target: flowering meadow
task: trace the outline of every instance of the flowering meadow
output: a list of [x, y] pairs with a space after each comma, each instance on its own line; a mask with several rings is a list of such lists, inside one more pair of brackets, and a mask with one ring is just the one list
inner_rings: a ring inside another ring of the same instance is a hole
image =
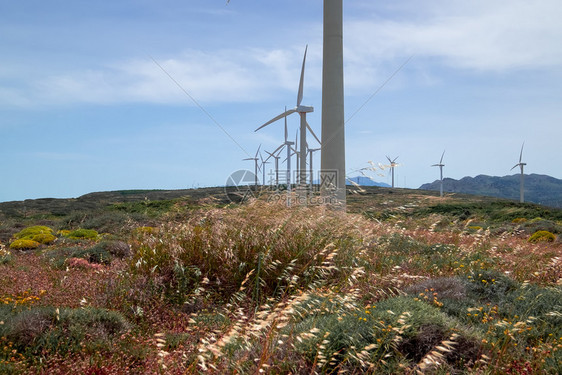
[[562, 243], [557, 239], [562, 231], [562, 212], [554, 209], [493, 199], [452, 196], [440, 198], [427, 192], [371, 189], [350, 194], [347, 213], [318, 206], [285, 207], [284, 203], [269, 203], [266, 195], [237, 205], [207, 198], [198, 201], [178, 199], [141, 204], [136, 202], [113, 204], [58, 216], [42, 214], [0, 218], [0, 374], [395, 374], [562, 374]]

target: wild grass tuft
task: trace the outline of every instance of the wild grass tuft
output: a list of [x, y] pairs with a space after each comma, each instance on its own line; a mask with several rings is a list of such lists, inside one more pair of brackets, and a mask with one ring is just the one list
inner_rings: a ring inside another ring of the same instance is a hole
[[277, 297], [311, 287], [321, 282], [341, 283], [363, 260], [360, 255], [360, 234], [353, 220], [340, 220], [340, 214], [318, 207], [288, 209], [281, 205], [265, 205], [261, 201], [227, 210], [213, 209], [201, 212], [184, 223], [162, 226], [156, 233], [140, 232], [133, 246], [131, 262], [131, 274], [147, 276], [160, 280], [168, 296], [179, 303], [184, 303], [192, 296], [203, 293], [210, 293], [220, 298], [228, 298], [234, 301], [248, 297], [256, 304], [260, 304], [270, 297]]

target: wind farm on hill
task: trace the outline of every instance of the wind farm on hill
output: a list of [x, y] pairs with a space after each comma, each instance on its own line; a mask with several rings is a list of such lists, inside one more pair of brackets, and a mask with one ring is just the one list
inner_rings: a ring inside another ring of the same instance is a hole
[[[562, 374], [562, 181], [543, 175], [524, 173], [530, 145], [524, 158], [522, 144], [517, 164], [521, 173], [503, 177], [479, 176], [453, 180], [443, 173], [456, 169], [454, 158], [460, 150], [443, 141], [426, 144], [423, 172], [440, 178], [415, 190], [398, 187], [401, 174], [416, 153], [404, 153], [403, 137], [392, 143], [386, 138], [383, 163], [368, 156], [358, 168], [346, 164], [343, 63], [343, 0], [323, 0], [321, 130], [314, 127], [315, 108], [309, 104], [305, 82], [306, 62], [313, 52], [306, 44], [298, 77], [295, 72], [296, 102], [282, 103], [248, 125], [252, 147], [249, 153], [159, 62], [153, 61], [191, 100], [245, 156], [238, 157], [205, 143], [208, 154], [246, 166], [230, 174], [224, 186], [183, 189], [119, 190], [91, 193], [67, 199], [47, 198], [0, 202], [0, 374], [172, 375], [273, 374], [491, 375]], [[350, 118], [354, 116], [410, 61], [409, 57]], [[173, 16], [185, 1], [152, 11]], [[240, 16], [243, 12], [201, 11], [199, 3], [196, 14]], [[397, 21], [382, 25], [391, 45]], [[291, 18], [313, 2], [300, 2], [298, 10], [289, 7]], [[405, 5], [388, 1], [383, 14]], [[192, 19], [200, 36], [206, 19]], [[539, 5], [525, 3], [525, 16], [532, 22], [531, 9]], [[377, 2], [358, 2], [363, 13]], [[457, 16], [478, 4], [455, 8]], [[412, 133], [417, 145], [425, 129]], [[390, 182], [384, 186], [373, 186], [380, 177]], [[207, 164], [196, 151], [194, 163]], [[73, 86], [65, 76], [58, 86]], [[156, 142], [151, 135], [144, 153]], [[254, 17], [250, 31], [260, 30]], [[449, 2], [436, 3], [439, 13]], [[346, 149], [352, 154], [359, 138]], [[219, 67], [232, 67], [221, 57]], [[173, 159], [178, 151], [167, 143]], [[95, 13], [102, 2], [89, 5]], [[145, 93], [141, 84], [132, 91]], [[391, 125], [384, 131], [399, 133]], [[494, 48], [494, 59], [503, 52]]]

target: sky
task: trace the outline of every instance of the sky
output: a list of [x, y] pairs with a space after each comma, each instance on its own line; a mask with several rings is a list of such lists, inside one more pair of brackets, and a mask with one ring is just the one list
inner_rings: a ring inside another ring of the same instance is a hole
[[[303, 103], [316, 109], [306, 118], [319, 137], [321, 128], [322, 0], [226, 0], [14, 1], [3, 0], [0, 9], [0, 201], [76, 197], [90, 192], [129, 189], [180, 189], [224, 185], [231, 174], [240, 169], [254, 170], [252, 162], [241, 159], [253, 157], [258, 147], [271, 151], [283, 142], [283, 124], [279, 121], [255, 133], [255, 129], [284, 110], [295, 106], [304, 49], [308, 44]], [[386, 156], [396, 159], [395, 182], [398, 187], [415, 188], [439, 178], [438, 162], [444, 150], [444, 176], [457, 179], [481, 174], [501, 176], [515, 174], [522, 143], [525, 173], [547, 174], [562, 179], [562, 46], [562, 3], [558, 0], [459, 0], [395, 1], [344, 0], [344, 61], [347, 175], [353, 177], [372, 163], [388, 164]], [[391, 183], [387, 169], [362, 172], [378, 181]], [[292, 139], [298, 126], [297, 114], [287, 119]], [[313, 165], [321, 165], [317, 154]], [[311, 147], [319, 146], [309, 137]]]

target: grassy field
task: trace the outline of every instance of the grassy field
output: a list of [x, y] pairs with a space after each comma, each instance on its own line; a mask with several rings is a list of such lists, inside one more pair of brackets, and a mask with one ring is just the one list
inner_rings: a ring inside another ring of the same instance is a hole
[[372, 187], [350, 192], [347, 213], [312, 206], [287, 208], [282, 204], [269, 202], [267, 192], [248, 202], [230, 203], [222, 189], [94, 193], [75, 199], [0, 203], [0, 374], [251, 374], [260, 373], [283, 374], [562, 374], [562, 244], [558, 239], [562, 230], [562, 210], [484, 197], [453, 195], [440, 198], [433, 192]]

